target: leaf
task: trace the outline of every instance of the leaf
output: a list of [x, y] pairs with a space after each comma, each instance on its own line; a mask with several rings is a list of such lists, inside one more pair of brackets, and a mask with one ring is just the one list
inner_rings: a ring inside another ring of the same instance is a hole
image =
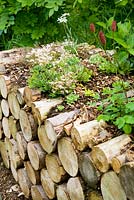
[[51, 17], [54, 13], [55, 10], [54, 9], [50, 9], [49, 13], [49, 17]]
[[112, 23], [114, 19], [114, 17], [110, 17], [108, 21], [107, 22], [107, 26], [110, 27], [111, 27]]
[[96, 24], [104, 28], [105, 30], [107, 28], [106, 24], [103, 22], [96, 22]]
[[134, 49], [127, 49], [130, 54], [134, 56]]
[[134, 102], [130, 102], [126, 104], [126, 109], [130, 110], [129, 111], [129, 112], [133, 112], [134, 110]]
[[103, 119], [105, 121], [109, 121], [110, 119], [110, 115], [104, 115], [102, 114], [98, 116], [97, 119], [98, 120], [102, 120]]
[[120, 45], [124, 47], [124, 48], [128, 48], [128, 46], [126, 42], [122, 39], [120, 38], [114, 37], [113, 39]]
[[118, 27], [118, 32], [120, 37], [124, 39], [127, 39], [124, 37], [128, 36], [127, 37], [130, 35], [131, 25], [130, 21], [128, 22], [121, 23], [120, 21], [117, 25]]
[[125, 6], [128, 2], [128, 0], [115, 0], [115, 5], [118, 6]]
[[129, 115], [125, 115], [124, 118], [125, 122], [128, 124], [134, 124], [134, 116]]
[[131, 50], [131, 47], [133, 50], [134, 46], [134, 34], [129, 34], [129, 37], [127, 39], [127, 43]]
[[8, 17], [9, 19], [8, 14], [9, 13], [2, 13], [0, 16], [0, 30], [4, 30], [8, 21]]
[[132, 132], [132, 128], [131, 125], [127, 124], [125, 124], [123, 128], [123, 130], [126, 134], [130, 134]]
[[117, 118], [114, 124], [118, 126], [119, 129], [123, 128], [123, 127], [125, 124], [125, 119], [122, 117], [118, 117], [120, 118]]

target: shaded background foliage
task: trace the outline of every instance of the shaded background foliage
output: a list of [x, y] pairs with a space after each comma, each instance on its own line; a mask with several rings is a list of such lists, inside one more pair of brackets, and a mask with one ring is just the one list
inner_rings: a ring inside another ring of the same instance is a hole
[[89, 31], [89, 25], [91, 22], [95, 23], [99, 21], [106, 22], [110, 17], [114, 17], [117, 22], [122, 21], [130, 20], [132, 25], [134, 21], [134, 1], [132, 0], [73, 0], [75, 1], [69, 0], [0, 0], [0, 49], [7, 49], [11, 48], [15, 46], [32, 46], [37, 43], [38, 45], [55, 41], [60, 41], [65, 39], [65, 31], [62, 24], [58, 24], [57, 19], [64, 13], [70, 13], [70, 16], [68, 20], [68, 25], [71, 30], [74, 40], [78, 42], [78, 43], [83, 42], [95, 43], [93, 35]]

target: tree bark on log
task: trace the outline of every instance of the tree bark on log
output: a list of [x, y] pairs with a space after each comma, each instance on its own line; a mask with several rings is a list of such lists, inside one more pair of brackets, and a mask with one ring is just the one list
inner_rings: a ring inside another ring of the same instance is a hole
[[74, 126], [71, 130], [71, 135], [73, 142], [78, 150], [82, 151], [89, 145], [92, 138], [99, 133], [102, 129], [102, 128], [106, 126], [106, 123], [103, 121], [98, 122], [97, 120], [94, 120], [92, 121], [78, 125], [74, 125]]
[[27, 111], [21, 109], [20, 112], [20, 123], [21, 129], [23, 133], [24, 137], [28, 143], [30, 141], [33, 139], [36, 139], [37, 137], [37, 124], [32, 114], [28, 112], [25, 112]]
[[78, 171], [78, 160], [77, 155], [75, 151], [74, 146], [70, 138], [68, 137], [65, 137], [61, 138], [58, 142], [58, 152], [59, 158], [63, 166], [67, 173], [71, 176], [76, 176]]
[[4, 134], [7, 138], [11, 138], [11, 134], [9, 125], [9, 121], [8, 118], [4, 117], [3, 117], [2, 121], [2, 125]]
[[41, 99], [41, 91], [38, 89], [30, 89], [27, 85], [24, 89], [24, 99], [27, 105], [27, 106], [31, 107], [32, 106], [32, 102], [36, 101], [37, 100]]
[[2, 122], [0, 120], [0, 139], [2, 139], [4, 134], [3, 129]]
[[123, 188], [124, 188], [126, 195], [129, 200], [133, 200], [134, 198], [134, 162], [130, 162], [126, 163], [121, 167], [119, 175], [120, 180]]
[[49, 199], [54, 199], [56, 195], [55, 193], [56, 193], [55, 189], [56, 191], [56, 185], [55, 184], [50, 177], [47, 170], [43, 168], [41, 171], [41, 182], [44, 190]]
[[36, 170], [43, 169], [41, 168], [45, 167], [45, 158], [46, 154], [42, 148], [39, 142], [40, 141], [32, 141], [28, 143], [27, 148], [28, 154], [32, 167]]
[[[0, 107], [0, 120], [2, 120], [3, 115], [2, 111], [1, 106]], [[0, 101], [0, 105], [1, 105], [1, 99]]]
[[[71, 122], [75, 119], [76, 119], [77, 116], [79, 112], [79, 110], [74, 110], [74, 111], [62, 113], [51, 118], [46, 119], [45, 122], [45, 131], [43, 136], [45, 141], [45, 138], [48, 138], [47, 143], [48, 144], [44, 146], [44, 147], [48, 145], [49, 147], [49, 149], [46, 148], [45, 151], [48, 153], [50, 153], [55, 150], [55, 149], [57, 142], [57, 141], [64, 133], [63, 129], [65, 124], [67, 124]], [[50, 150], [51, 148], [51, 152]]]
[[21, 132], [17, 132], [16, 137], [16, 138], [18, 149], [19, 154], [22, 159], [22, 160], [26, 160], [28, 158], [27, 149], [27, 142], [24, 137], [22, 132], [20, 131]]
[[50, 154], [47, 154], [46, 157], [45, 162], [46, 160], [46, 166], [48, 173], [50, 177], [54, 182], [58, 183], [64, 180], [65, 180], [65, 179], [67, 176], [67, 174], [62, 165], [60, 160], [59, 159], [58, 155], [54, 153]]
[[112, 134], [106, 130], [104, 129], [103, 129], [99, 132], [98, 133], [98, 134], [90, 138], [90, 140], [88, 144], [89, 148], [91, 148], [91, 149], [96, 145], [101, 144], [99, 143], [103, 143], [111, 139], [112, 138]]
[[31, 161], [25, 161], [24, 164], [25, 167], [29, 178], [33, 185], [36, 185], [40, 183], [40, 176], [39, 171], [35, 171], [32, 166], [30, 162]]
[[3, 75], [1, 75], [0, 78], [0, 92], [2, 97], [6, 99], [11, 85], [10, 79], [11, 78]]
[[2, 99], [1, 103], [1, 107], [2, 113], [3, 113], [5, 117], [9, 117], [9, 108], [8, 101], [4, 99]]
[[19, 130], [20, 132], [20, 125], [19, 121], [18, 121], [12, 116], [10, 116], [8, 121], [9, 125], [9, 129], [12, 137], [15, 139], [16, 139], [16, 135]]
[[97, 168], [98, 169], [102, 172], [107, 172], [110, 166], [112, 158], [118, 155], [120, 155], [121, 151], [127, 148], [128, 148], [128, 146], [131, 142], [131, 138], [127, 135], [123, 134], [108, 141], [98, 145], [94, 147], [93, 148], [91, 153], [91, 157], [93, 161], [93, 162]]
[[2, 159], [5, 166], [5, 167], [9, 169], [10, 167], [9, 155], [8, 152], [7, 147], [5, 143], [5, 142], [0, 141], [0, 150]]
[[42, 186], [40, 185], [33, 185], [31, 188], [31, 195], [33, 200], [37, 200], [38, 197], [38, 200], [49, 200], [44, 191]]
[[14, 92], [10, 92], [8, 95], [8, 102], [10, 110], [15, 119], [19, 119], [20, 110], [20, 106], [16, 96], [16, 93]]
[[19, 168], [17, 172], [18, 176], [18, 181], [21, 189], [24, 194], [25, 197], [28, 198], [29, 198], [30, 194], [30, 190], [32, 185], [30, 179], [29, 179], [25, 168], [21, 168], [20, 170]]
[[67, 183], [67, 190], [69, 194], [71, 200], [77, 200], [75, 199], [79, 200], [83, 200], [85, 199], [83, 190], [79, 177], [74, 177], [76, 178], [70, 178]]
[[61, 99], [41, 99], [43, 100], [33, 102], [31, 106], [32, 107], [32, 111], [34, 116], [37, 120], [39, 125], [41, 125], [42, 121], [43, 123], [51, 109], [56, 106], [62, 103], [63, 100]]
[[57, 200], [70, 200], [70, 199], [67, 189], [67, 184], [61, 184], [63, 185], [58, 185], [58, 188], [57, 186], [56, 192]]
[[101, 190], [103, 197], [104, 200], [127, 200], [126, 195], [121, 185], [120, 181], [118, 177], [114, 171], [110, 171], [106, 173], [102, 176], [101, 181]]
[[80, 173], [84, 181], [92, 188], [96, 188], [97, 186], [97, 184], [100, 179], [101, 173], [97, 170], [92, 161], [90, 155], [90, 153], [86, 152], [84, 152], [80, 154], [79, 157], [79, 167]]

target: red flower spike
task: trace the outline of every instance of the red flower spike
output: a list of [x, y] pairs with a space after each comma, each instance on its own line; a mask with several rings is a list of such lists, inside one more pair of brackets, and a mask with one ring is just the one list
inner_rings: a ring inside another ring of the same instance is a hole
[[106, 38], [103, 32], [101, 30], [98, 35], [100, 40], [103, 45], [107, 44], [106, 43]]
[[113, 21], [111, 27], [111, 29], [114, 33], [116, 30], [117, 26], [116, 21]]
[[92, 23], [91, 22], [89, 29], [90, 27], [90, 31], [94, 33], [95, 31], [95, 25]]

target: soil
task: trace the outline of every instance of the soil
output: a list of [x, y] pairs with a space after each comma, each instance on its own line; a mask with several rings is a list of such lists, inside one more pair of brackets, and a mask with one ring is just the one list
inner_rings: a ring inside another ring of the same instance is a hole
[[[24, 196], [19, 186], [14, 179], [12, 175], [10, 170], [5, 168], [5, 166], [4, 166], [2, 161], [0, 157], [0, 200], [27, 200]], [[31, 198], [28, 199], [31, 200]]]
[[[83, 64], [87, 67], [93, 70], [93, 75], [89, 82], [86, 84], [86, 88], [87, 88], [94, 91], [94, 92], [98, 92], [101, 96], [102, 89], [107, 86], [111, 87], [111, 86], [114, 81], [122, 79], [126, 81], [126, 80], [130, 82], [131, 85], [133, 82], [133, 76], [125, 76], [109, 75], [99, 72], [96, 65], [90, 65], [88, 61], [87, 60], [85, 55], [87, 53], [83, 52], [86, 53], [84, 54], [85, 57], [82, 60]], [[11, 171], [5, 168], [1, 159], [0, 157], [0, 200], [26, 200], [26, 199], [23, 195], [19, 196], [17, 195], [21, 194], [21, 191], [18, 185], [16, 186], [18, 187], [17, 191], [14, 191], [13, 186], [15, 186], [16, 182], [12, 176]], [[12, 83], [18, 87], [23, 87], [27, 85], [27, 80], [30, 74], [30, 68], [26, 63], [22, 62], [16, 64], [15, 63], [11, 64], [9, 62], [6, 66], [5, 64], [6, 71], [6, 75], [11, 77]], [[65, 110], [71, 110], [75, 108], [86, 109], [88, 113], [88, 120], [92, 120], [96, 118], [98, 116], [99, 112], [97, 109], [91, 106], [88, 106], [87, 102], [92, 101], [94, 100], [90, 97], [85, 97], [84, 93], [84, 89], [78, 85], [76, 89], [77, 94], [79, 94], [80, 98], [78, 102], [77, 102], [73, 105], [68, 105], [64, 102], [63, 104], [65, 108]], [[115, 127], [115, 126], [110, 125], [106, 128], [113, 134], [120, 134], [120, 130], [119, 132]], [[50, 112], [50, 116], [53, 116], [60, 112], [56, 109], [53, 109], [51, 113]], [[80, 55], [81, 58], [83, 55]], [[28, 199], [31, 200], [31, 198]]]

